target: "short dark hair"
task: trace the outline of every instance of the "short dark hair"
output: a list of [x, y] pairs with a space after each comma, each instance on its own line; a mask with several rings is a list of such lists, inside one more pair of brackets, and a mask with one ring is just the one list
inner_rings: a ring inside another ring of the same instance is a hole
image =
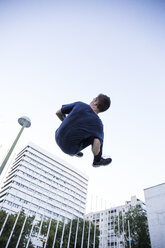
[[97, 106], [100, 112], [104, 112], [105, 111], [110, 107], [111, 103], [110, 97], [107, 96], [103, 94], [99, 94], [96, 99], [97, 99], [99, 103], [98, 104]]

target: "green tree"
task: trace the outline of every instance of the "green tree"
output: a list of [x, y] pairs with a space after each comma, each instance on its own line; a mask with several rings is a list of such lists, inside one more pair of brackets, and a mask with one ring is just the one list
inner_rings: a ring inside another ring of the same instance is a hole
[[47, 247], [52, 247], [53, 242], [56, 228], [57, 226], [57, 221], [56, 220], [52, 220], [51, 222], [51, 226], [50, 229], [47, 243]]
[[[52, 219], [50, 229], [47, 242], [47, 248], [52, 247], [53, 242], [56, 229], [57, 225], [57, 221], [53, 220]], [[73, 248], [75, 243], [76, 232], [77, 224], [78, 219], [74, 219], [73, 221], [72, 219], [72, 226], [70, 240], [70, 248]], [[78, 229], [77, 238], [77, 243], [76, 247], [81, 247], [81, 246], [83, 231], [84, 220], [83, 219], [79, 219]], [[62, 234], [64, 223], [60, 221], [58, 225], [57, 234], [55, 244], [55, 248], [59, 248], [61, 243]], [[65, 225], [62, 248], [67, 248], [69, 236], [71, 222], [69, 222]], [[43, 238], [43, 247], [46, 240], [47, 235], [49, 223], [50, 220], [46, 221], [43, 221], [41, 231], [41, 235]], [[87, 247], [88, 241], [89, 225], [89, 221], [85, 221], [84, 231], [83, 244], [83, 248]], [[94, 234], [94, 232], [95, 228], [93, 223], [91, 223], [90, 232], [90, 239], [89, 248], [93, 248]], [[95, 239], [95, 248], [99, 248], [99, 237], [100, 233], [98, 229], [99, 228], [96, 228]], [[36, 230], [37, 230], [40, 225], [41, 222], [38, 222]]]
[[7, 214], [4, 210], [0, 210], [0, 231], [2, 227], [4, 222], [7, 215]]
[[[131, 206], [128, 211], [126, 211], [123, 215], [121, 211], [118, 217], [116, 217], [115, 224], [115, 232], [117, 236], [122, 235], [124, 235], [125, 245], [126, 248], [129, 248], [129, 242], [131, 242], [131, 246], [133, 248], [151, 248], [150, 240], [149, 235], [148, 223], [147, 218], [147, 214], [145, 210], [139, 205], [138, 205], [134, 207]], [[129, 239], [129, 231], [130, 233], [131, 241]], [[124, 228], [124, 234], [123, 231], [123, 226]]]
[[[17, 216], [17, 214], [10, 214], [8, 218], [4, 228], [2, 234], [0, 238], [0, 246], [1, 248], [5, 247], [7, 243], [11, 232], [15, 221]], [[8, 247], [11, 248], [16, 247], [17, 242], [22, 228], [22, 226], [26, 216], [25, 215], [23, 211], [21, 211], [16, 225], [12, 236]], [[20, 248], [24, 248], [26, 245], [27, 239], [30, 232], [34, 217], [28, 217], [26, 221], [22, 235], [20, 240], [19, 247]], [[2, 226], [7, 215], [6, 211], [0, 210], [0, 228], [2, 228]], [[30, 241], [29, 248], [33, 248], [34, 247]]]

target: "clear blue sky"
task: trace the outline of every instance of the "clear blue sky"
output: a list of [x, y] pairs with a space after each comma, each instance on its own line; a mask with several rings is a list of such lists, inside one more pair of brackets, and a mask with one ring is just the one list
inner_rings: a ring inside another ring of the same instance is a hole
[[[89, 1], [16, 1], [0, 1], [0, 112], [0, 159], [2, 159], [13, 141], [20, 128], [17, 120], [21, 115], [26, 115], [32, 120], [32, 126], [24, 132], [14, 152], [18, 152], [29, 140], [60, 157], [84, 171], [89, 175], [89, 203], [91, 194], [97, 195], [101, 199], [112, 205], [122, 204], [133, 195], [143, 200], [144, 198], [143, 189], [161, 183], [165, 182], [165, 158], [164, 154], [165, 142], [165, 118], [164, 114], [165, 108], [165, 34], [164, 30], [165, 24], [165, 1], [155, 1]], [[111, 108], [100, 116], [104, 124], [105, 136], [104, 153], [111, 155], [113, 162], [109, 167], [96, 169], [92, 168], [92, 156], [90, 148], [86, 149], [82, 159], [69, 157], [61, 152], [54, 141], [54, 133], [60, 122], [55, 116], [55, 112], [64, 104], [79, 100], [89, 103], [98, 93], [104, 93], [110, 96], [112, 101]]]

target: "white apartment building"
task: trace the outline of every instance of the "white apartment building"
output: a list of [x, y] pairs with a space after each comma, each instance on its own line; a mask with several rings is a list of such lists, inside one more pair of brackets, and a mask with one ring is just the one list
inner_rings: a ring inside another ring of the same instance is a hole
[[96, 227], [98, 227], [100, 231], [99, 244], [99, 248], [122, 248], [124, 247], [123, 242], [123, 236], [117, 237], [114, 230], [115, 226], [115, 220], [118, 215], [119, 211], [123, 213], [129, 210], [130, 206], [134, 206], [139, 205], [145, 206], [143, 202], [136, 198], [136, 196], [132, 196], [134, 197], [131, 197], [131, 201], [127, 201], [124, 205], [107, 209], [100, 211], [92, 212], [86, 215], [86, 218], [96, 224]]
[[1, 189], [0, 194], [0, 208], [15, 213], [24, 208], [25, 213], [38, 216], [37, 218], [44, 216], [48, 218], [69, 220], [78, 217], [82, 218], [85, 214], [87, 191], [88, 181], [88, 177], [83, 173], [57, 157], [51, 154], [32, 143], [29, 143], [17, 156]]
[[165, 246], [165, 183], [164, 183], [145, 189], [144, 191], [146, 204], [147, 212], [149, 227], [149, 231], [150, 235], [151, 243], [152, 248], [164, 248]]

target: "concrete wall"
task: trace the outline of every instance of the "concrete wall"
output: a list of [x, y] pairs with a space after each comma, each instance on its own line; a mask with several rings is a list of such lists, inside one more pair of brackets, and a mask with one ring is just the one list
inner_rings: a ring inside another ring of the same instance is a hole
[[149, 224], [149, 228], [151, 243], [152, 248], [165, 248], [165, 183], [164, 183], [144, 190], [146, 204], [148, 219]]

